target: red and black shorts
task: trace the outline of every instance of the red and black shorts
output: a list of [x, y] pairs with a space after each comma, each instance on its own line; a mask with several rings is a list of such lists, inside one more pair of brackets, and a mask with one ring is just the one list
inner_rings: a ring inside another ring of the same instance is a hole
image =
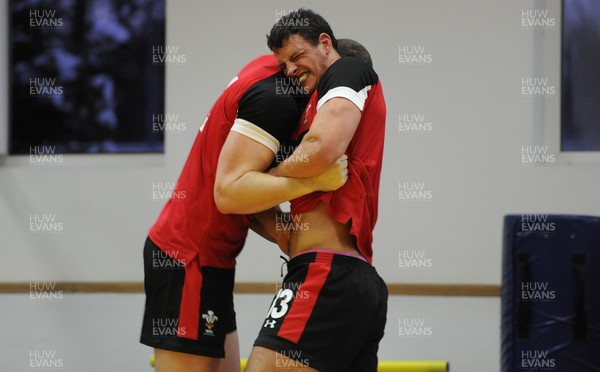
[[196, 259], [191, 262], [173, 259], [167, 252], [163, 251], [148, 238], [144, 248], [144, 262], [146, 303], [140, 342], [155, 348], [217, 358], [225, 357], [224, 344], [226, 334], [237, 330], [233, 302], [234, 269], [226, 269], [200, 266]]
[[320, 251], [301, 254], [291, 259], [288, 264], [288, 273], [274, 299], [254, 345], [269, 348], [276, 352], [276, 364], [285, 368], [290, 359], [323, 372], [334, 371], [355, 371], [368, 372], [377, 370], [377, 353], [379, 343], [383, 336], [386, 320], [388, 292], [385, 284], [372, 265], [359, 258], [341, 254]]

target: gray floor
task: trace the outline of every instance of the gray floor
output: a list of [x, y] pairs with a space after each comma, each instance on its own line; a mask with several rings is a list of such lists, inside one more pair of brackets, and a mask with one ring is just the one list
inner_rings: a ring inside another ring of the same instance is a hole
[[[31, 299], [28, 294], [5, 294], [0, 296], [0, 327], [3, 336], [0, 341], [0, 371], [96, 371], [151, 371], [149, 364], [151, 349], [138, 343], [144, 299], [142, 294], [65, 294], [61, 298], [49, 299]], [[450, 361], [452, 371], [463, 372], [499, 371], [499, 339], [500, 303], [498, 298], [390, 296], [386, 335], [380, 347], [380, 358], [401, 360], [428, 359], [445, 359]], [[271, 297], [267, 295], [236, 295], [236, 305], [242, 357], [248, 355], [255, 335], [268, 308]], [[36, 363], [43, 368], [35, 367]]]

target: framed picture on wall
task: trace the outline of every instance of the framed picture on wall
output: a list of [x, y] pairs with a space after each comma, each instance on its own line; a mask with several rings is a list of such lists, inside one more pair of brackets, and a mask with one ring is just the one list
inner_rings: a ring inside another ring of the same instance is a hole
[[562, 0], [561, 86], [561, 106], [560, 151], [600, 151], [600, 0]]
[[9, 98], [9, 154], [30, 154], [32, 149], [49, 148], [58, 153], [162, 153], [164, 134], [153, 123], [154, 118], [164, 113], [165, 91], [165, 63], [156, 63], [155, 51], [165, 44], [165, 0], [12, 0], [9, 6]]

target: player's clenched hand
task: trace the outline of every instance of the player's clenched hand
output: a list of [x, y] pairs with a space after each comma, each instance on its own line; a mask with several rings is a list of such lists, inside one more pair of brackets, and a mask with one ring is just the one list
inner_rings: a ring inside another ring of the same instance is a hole
[[330, 168], [320, 175], [313, 177], [313, 181], [315, 186], [315, 189], [321, 191], [331, 191], [336, 190], [341, 187], [347, 182], [348, 178], [348, 158], [344, 153]]

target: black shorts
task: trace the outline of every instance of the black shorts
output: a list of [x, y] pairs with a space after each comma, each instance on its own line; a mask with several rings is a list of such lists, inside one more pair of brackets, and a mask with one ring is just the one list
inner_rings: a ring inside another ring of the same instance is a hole
[[283, 356], [323, 372], [355, 371], [368, 372], [377, 370], [377, 353], [379, 343], [383, 336], [386, 320], [388, 294], [386, 285], [377, 273], [374, 267], [361, 259], [349, 256], [321, 251], [301, 254], [291, 259], [288, 264], [288, 273], [273, 301], [255, 344], [276, 351], [276, 365], [284, 367], [287, 362]]
[[224, 344], [226, 334], [236, 330], [236, 324], [233, 300], [234, 270], [200, 266], [196, 259], [189, 262], [175, 260], [157, 246], [148, 237], [144, 249], [144, 262], [146, 303], [140, 342], [155, 348], [218, 358], [225, 358]]

